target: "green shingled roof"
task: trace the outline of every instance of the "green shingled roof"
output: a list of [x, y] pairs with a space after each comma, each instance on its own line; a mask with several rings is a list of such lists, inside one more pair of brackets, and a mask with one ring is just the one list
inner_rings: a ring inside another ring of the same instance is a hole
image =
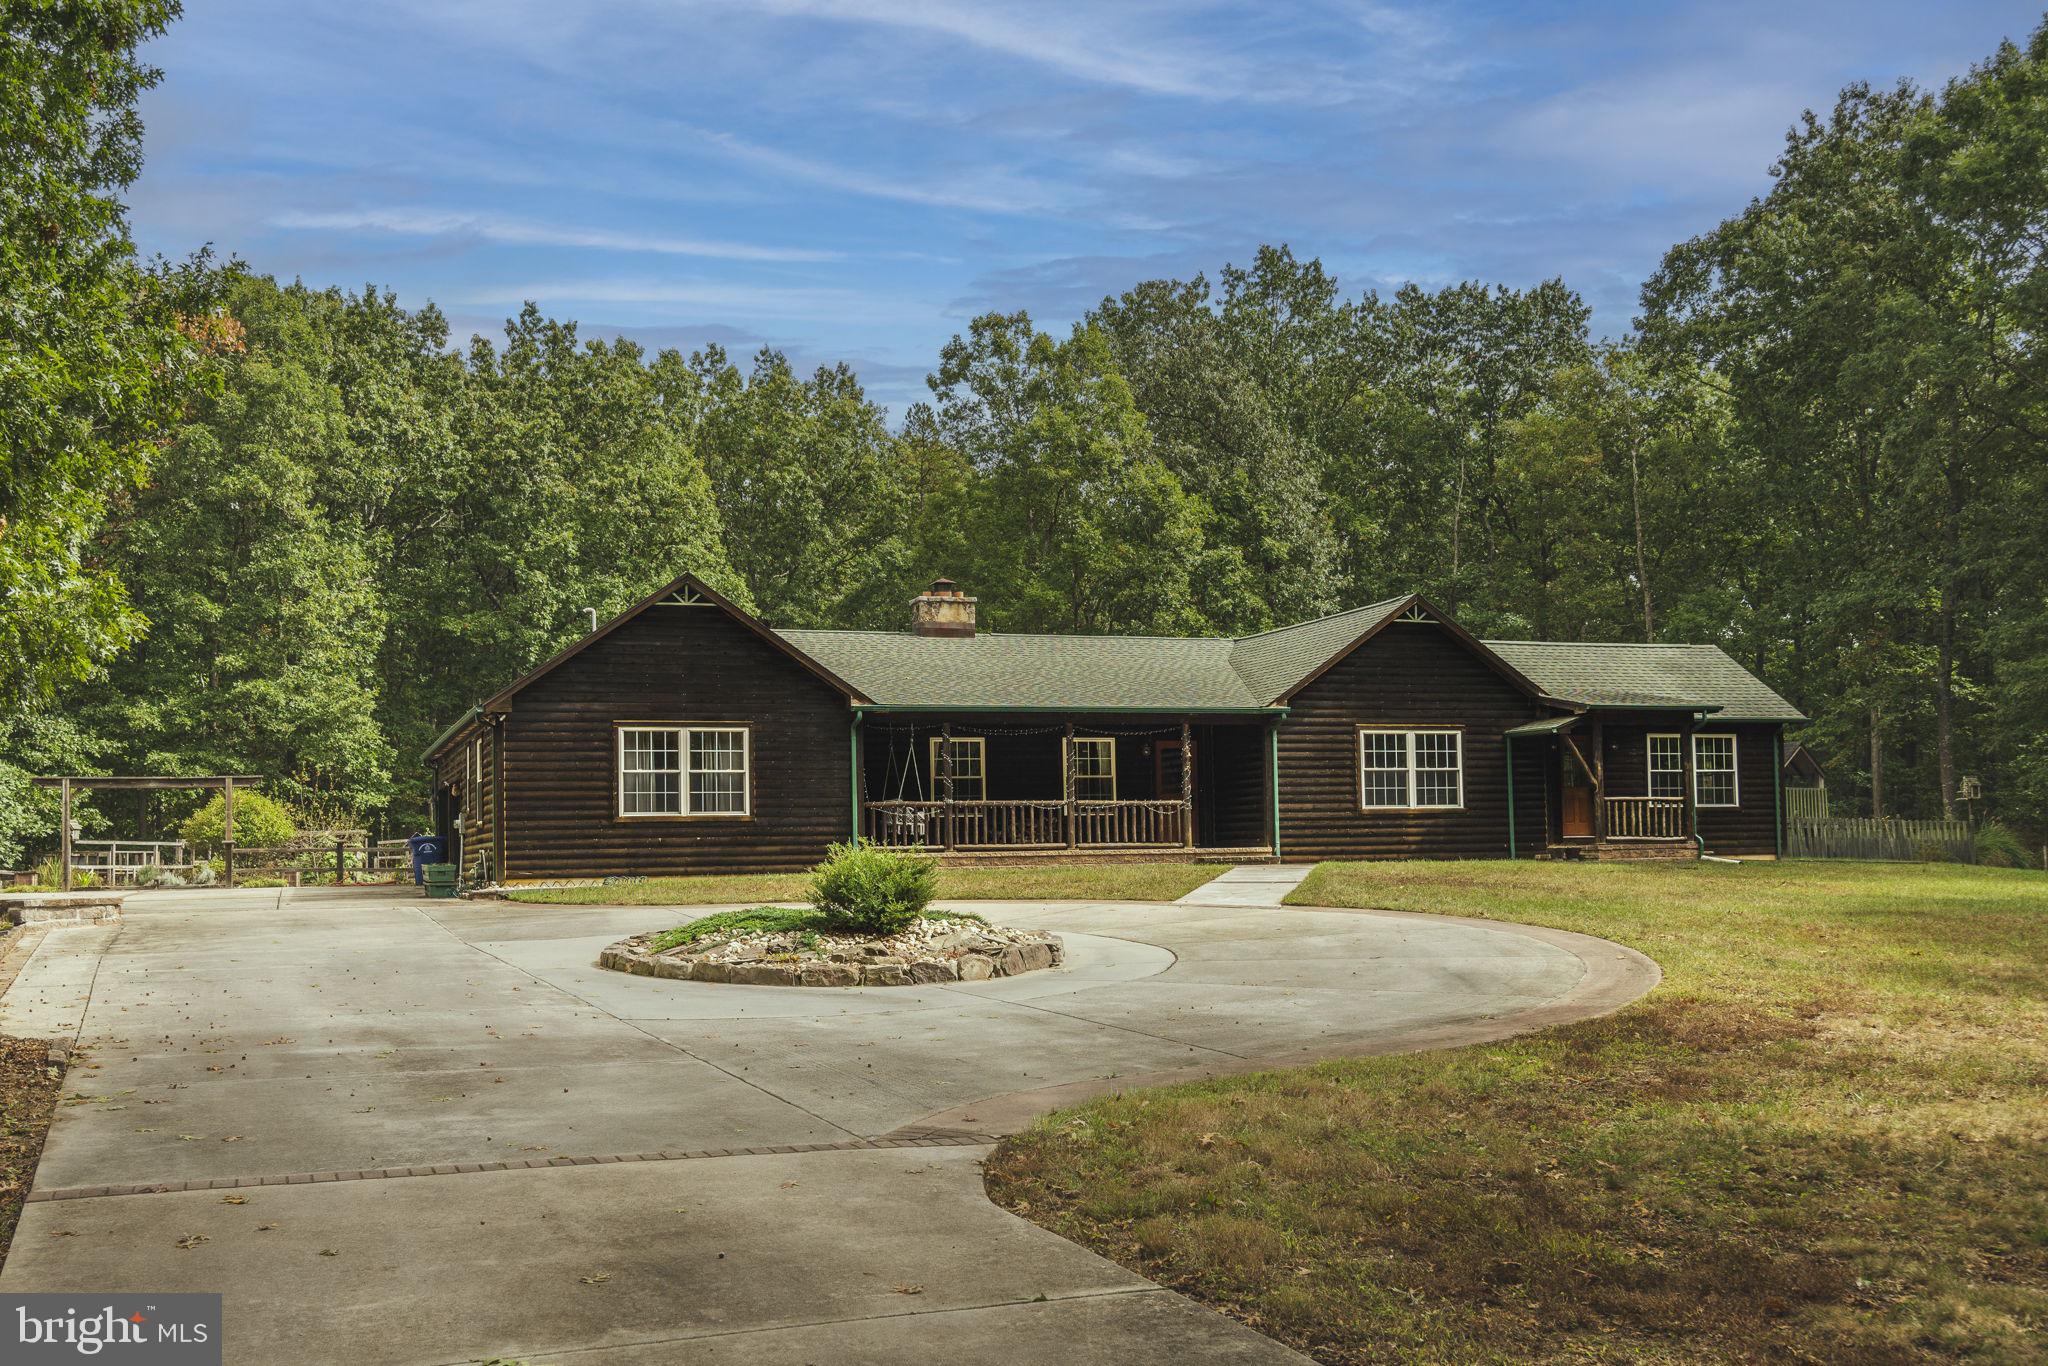
[[[980, 634], [973, 637], [922, 637], [906, 632], [779, 629], [778, 636], [882, 707], [945, 709], [1144, 710], [1203, 712], [1242, 711], [1272, 706], [1409, 602], [1405, 596], [1237, 640], [1220, 638]], [[1490, 641], [1484, 643], [1549, 696], [1585, 705], [1709, 710], [1718, 721], [1798, 721], [1806, 718], [1715, 646]]]
[[1157, 709], [1191, 711], [1248, 710], [1262, 706], [1271, 698], [1256, 696], [1230, 665], [1234, 642], [1226, 638], [1202, 638], [981, 634], [968, 638], [926, 637], [897, 632], [780, 630], [776, 634], [880, 705], [901, 707], [1040, 708], [1051, 710]]
[[1312, 674], [1365, 635], [1381, 625], [1410, 599], [1404, 596], [1233, 641], [1228, 661], [1250, 692], [1266, 702], [1287, 695]]
[[1793, 722], [1807, 718], [1715, 645], [1485, 641], [1486, 645], [1549, 695], [1585, 705], [1715, 707], [1714, 721]]

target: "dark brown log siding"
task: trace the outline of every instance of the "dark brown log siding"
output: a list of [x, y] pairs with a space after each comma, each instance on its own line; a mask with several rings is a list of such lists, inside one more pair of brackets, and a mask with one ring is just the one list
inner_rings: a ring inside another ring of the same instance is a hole
[[[506, 721], [506, 854], [509, 875], [518, 879], [616, 874], [672, 875], [795, 870], [817, 863], [829, 842], [849, 839], [852, 827], [849, 757], [850, 710], [844, 697], [717, 607], [653, 607], [518, 693]], [[751, 726], [751, 818], [623, 819], [616, 816], [615, 724], [633, 721], [665, 723], [737, 723]]]
[[[434, 775], [436, 789], [447, 788], [462, 794], [452, 825], [460, 840], [460, 850], [449, 852], [451, 857], [458, 854], [466, 876], [476, 868], [480, 855], [490, 851], [494, 874], [498, 866], [496, 847], [497, 825], [496, 736], [490, 728], [480, 724], [469, 727], [435, 760]], [[473, 784], [472, 745], [480, 748], [481, 780]]]
[[1736, 738], [1739, 806], [1732, 808], [1701, 808], [1698, 812], [1698, 829], [1709, 852], [1734, 856], [1771, 856], [1777, 853], [1775, 770], [1773, 738], [1776, 726], [1714, 726], [1710, 723], [1699, 728], [1702, 734], [1735, 732]]
[[[1505, 857], [1509, 851], [1504, 730], [1541, 714], [1536, 704], [1438, 626], [1398, 623], [1387, 628], [1296, 695], [1280, 733], [1281, 852], [1285, 859]], [[1432, 811], [1360, 811], [1358, 794], [1357, 728], [1361, 725], [1455, 726], [1464, 729], [1464, 808]], [[1518, 804], [1536, 792], [1534, 781], [1516, 786]], [[1518, 821], [1531, 834], [1541, 825]]]

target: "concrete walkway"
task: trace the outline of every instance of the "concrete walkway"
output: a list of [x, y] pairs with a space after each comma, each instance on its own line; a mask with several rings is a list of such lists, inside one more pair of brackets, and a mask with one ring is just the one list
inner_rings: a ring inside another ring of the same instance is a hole
[[1248, 864], [1231, 867], [1209, 882], [1178, 899], [1175, 904], [1194, 905], [1281, 906], [1287, 895], [1300, 885], [1313, 870], [1314, 864]]
[[1487, 923], [1378, 913], [1081, 903], [976, 904], [990, 918], [1062, 933], [1071, 961], [1061, 971], [945, 988], [814, 991], [659, 981], [596, 970], [595, 951], [620, 935], [675, 923], [693, 912], [434, 902], [377, 892], [162, 893], [133, 898], [117, 931], [53, 931], [0, 1004], [0, 1029], [82, 1040], [0, 1290], [225, 1290], [229, 1362], [453, 1363], [495, 1357], [537, 1362], [1300, 1362], [1279, 1345], [994, 1207], [981, 1193], [978, 1165], [993, 1138], [1051, 1107], [1107, 1090], [1332, 1056], [1468, 1043], [1616, 1007], [1655, 983], [1654, 965], [1605, 941]]

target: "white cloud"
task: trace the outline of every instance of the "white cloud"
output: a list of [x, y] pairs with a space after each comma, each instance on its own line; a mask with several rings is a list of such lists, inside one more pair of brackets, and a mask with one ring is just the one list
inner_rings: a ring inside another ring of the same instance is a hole
[[842, 321], [869, 321], [912, 302], [899, 295], [884, 296], [834, 287], [758, 287], [710, 279], [600, 278], [485, 285], [464, 290], [450, 299], [454, 305], [474, 307], [516, 307], [530, 299], [548, 309], [570, 304], [608, 304], [681, 306], [718, 312], [738, 318], [773, 317]]
[[943, 184], [918, 184], [765, 146], [714, 129], [685, 129], [690, 133], [746, 165], [783, 177], [861, 195], [928, 206], [988, 213], [1024, 214], [1057, 210], [1067, 205], [1071, 195], [1064, 188], [1034, 178], [980, 168], [967, 169]]
[[714, 241], [659, 234], [561, 226], [478, 214], [419, 208], [383, 208], [326, 212], [287, 211], [270, 218], [270, 225], [287, 229], [374, 232], [423, 237], [469, 237], [502, 244], [565, 247], [760, 262], [818, 262], [844, 259], [844, 252], [776, 247], [750, 243]]

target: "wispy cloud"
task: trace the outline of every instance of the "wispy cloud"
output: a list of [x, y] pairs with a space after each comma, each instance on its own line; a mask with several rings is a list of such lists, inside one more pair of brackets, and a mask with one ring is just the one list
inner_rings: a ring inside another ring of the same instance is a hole
[[937, 174], [947, 178], [938, 184], [907, 181], [867, 169], [848, 166], [759, 144], [719, 130], [691, 128], [685, 130], [720, 152], [757, 169], [782, 177], [869, 197], [933, 207], [1003, 214], [1025, 214], [1051, 211], [1071, 205], [1074, 196], [1067, 188], [1035, 178], [985, 167], [964, 166], [955, 174], [941, 168]]
[[384, 233], [407, 236], [469, 238], [510, 245], [578, 248], [756, 262], [819, 262], [845, 259], [843, 252], [691, 238], [662, 234], [552, 225], [524, 220], [419, 208], [383, 208], [326, 212], [288, 211], [271, 217], [270, 225], [286, 229]]
[[868, 319], [904, 304], [904, 298], [837, 287], [752, 286], [714, 279], [594, 278], [487, 285], [467, 289], [452, 297], [453, 304], [472, 307], [516, 307], [529, 299], [554, 308], [572, 304], [621, 304], [691, 308], [717, 312], [739, 322], [754, 316], [822, 320]]

